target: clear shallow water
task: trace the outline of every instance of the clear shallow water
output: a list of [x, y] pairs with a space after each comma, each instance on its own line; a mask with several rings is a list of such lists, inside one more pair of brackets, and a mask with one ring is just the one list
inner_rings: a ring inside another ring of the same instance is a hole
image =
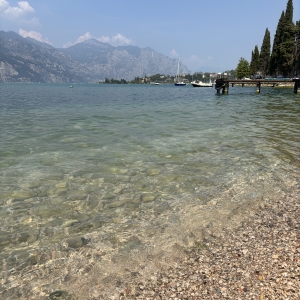
[[214, 88], [200, 89], [190, 87], [127, 85], [75, 85], [72, 89], [67, 85], [41, 84], [1, 84], [0, 108], [0, 221], [0, 257], [7, 269], [20, 265], [37, 248], [50, 247], [74, 237], [87, 237], [95, 243], [100, 240], [108, 256], [120, 249], [130, 250], [145, 246], [149, 247], [170, 245], [178, 243], [190, 245], [197, 235], [193, 230], [217, 221], [220, 208], [228, 214], [243, 204], [280, 196], [299, 181], [300, 151], [300, 98], [290, 89], [263, 88], [260, 95], [255, 95], [255, 88], [231, 88], [228, 95], [216, 95]]

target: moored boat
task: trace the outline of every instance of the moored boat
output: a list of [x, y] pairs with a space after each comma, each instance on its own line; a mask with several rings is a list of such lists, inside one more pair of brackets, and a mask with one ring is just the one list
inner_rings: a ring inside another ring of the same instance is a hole
[[213, 83], [211, 83], [211, 80], [209, 83], [205, 83], [201, 81], [194, 81], [190, 83], [192, 84], [191, 85], [194, 87], [213, 87]]
[[187, 84], [185, 82], [181, 81], [179, 81], [179, 59], [178, 62], [178, 66], [176, 79], [174, 85], [177, 86], [184, 86]]

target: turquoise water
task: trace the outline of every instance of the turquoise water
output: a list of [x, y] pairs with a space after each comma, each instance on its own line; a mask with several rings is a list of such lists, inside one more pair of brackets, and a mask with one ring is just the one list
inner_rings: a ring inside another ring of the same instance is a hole
[[228, 214], [245, 203], [257, 202], [278, 197], [297, 185], [299, 178], [300, 154], [300, 98], [289, 89], [262, 88], [261, 94], [255, 95], [255, 88], [247, 87], [230, 88], [229, 95], [217, 95], [213, 88], [204, 89], [187, 87], [136, 85], [74, 85], [72, 89], [67, 85], [43, 84], [1, 84], [0, 108], [0, 221], [0, 259], [5, 262], [6, 270], [19, 265], [34, 251], [60, 244], [73, 237], [84, 237], [92, 244], [102, 243], [108, 257], [120, 249], [130, 250], [143, 247], [163, 247], [177, 243], [189, 246], [197, 236], [196, 229], [218, 221], [218, 215], [222, 209]]

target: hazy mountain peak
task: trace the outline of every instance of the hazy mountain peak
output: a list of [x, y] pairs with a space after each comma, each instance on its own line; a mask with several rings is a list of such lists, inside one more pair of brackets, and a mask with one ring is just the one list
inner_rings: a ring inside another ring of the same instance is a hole
[[[121, 46], [115, 47], [107, 43], [101, 42], [95, 39], [90, 39], [74, 45], [68, 48], [61, 49], [57, 49], [49, 45], [30, 38], [24, 38], [14, 32], [8, 32], [0, 31], [0, 53], [1, 59], [0, 82], [18, 81], [27, 82], [97, 82], [109, 78], [131, 80], [137, 77], [142, 77], [156, 74], [169, 75], [174, 75], [177, 71], [177, 61], [157, 52], [149, 47], [145, 48], [140, 48], [136, 46]], [[183, 64], [180, 69], [182, 73], [188, 73], [189, 71]]]

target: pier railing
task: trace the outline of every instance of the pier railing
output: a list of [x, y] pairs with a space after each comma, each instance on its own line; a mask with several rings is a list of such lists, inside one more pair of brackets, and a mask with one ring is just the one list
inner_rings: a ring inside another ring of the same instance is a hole
[[237, 84], [244, 86], [245, 85], [256, 85], [256, 93], [260, 93], [261, 89], [261, 86], [265, 85], [266, 86], [273, 86], [284, 83], [294, 83], [294, 93], [300, 94], [300, 78], [288, 79], [248, 79], [240, 80], [236, 79], [232, 79], [221, 77], [223, 78], [220, 78], [216, 79], [215, 86], [216, 91], [217, 89], [217, 94], [220, 94], [221, 89], [222, 90], [222, 94], [228, 94], [229, 90], [229, 85], [233, 86]]

